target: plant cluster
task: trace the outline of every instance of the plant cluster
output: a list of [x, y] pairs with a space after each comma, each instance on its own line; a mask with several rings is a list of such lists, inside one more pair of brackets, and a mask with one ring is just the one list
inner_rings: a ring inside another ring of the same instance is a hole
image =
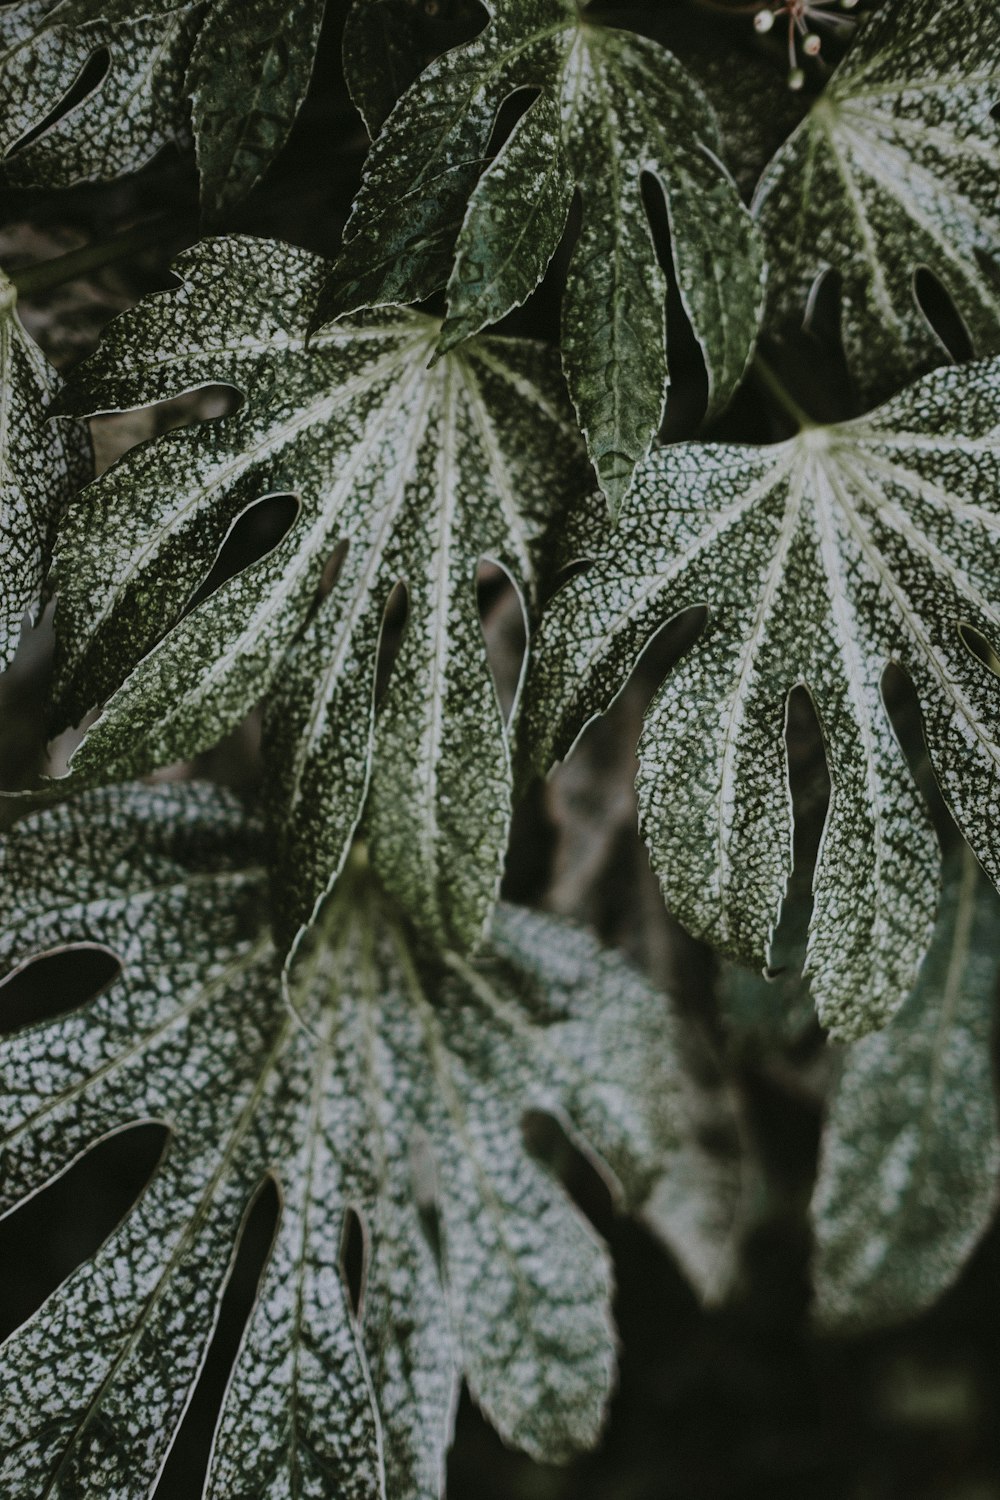
[[[705, 1006], [727, 1037], [810, 1037], [812, 1008], [839, 1052], [812, 1206], [816, 1315], [829, 1326], [873, 1325], [925, 1308], [954, 1278], [992, 1216], [1000, 1148], [990, 1074], [991, 1009], [1000, 965], [1000, 199], [1000, 14], [992, 0], [629, 4], [491, 0], [487, 7], [353, 0], [343, 25], [343, 76], [372, 140], [335, 257], [240, 228], [240, 214], [278, 184], [300, 110], [327, 88], [323, 0], [12, 0], [0, 9], [1, 145], [9, 184], [49, 198], [195, 152], [203, 231], [173, 262], [174, 284], [139, 297], [63, 384], [18, 320], [17, 301], [170, 234], [142, 223], [110, 242], [0, 274], [0, 667], [14, 662], [24, 617], [55, 601], [48, 733], [87, 724], [67, 774], [21, 793], [0, 856], [0, 964], [11, 985], [56, 951], [111, 954], [114, 977], [2, 1042], [0, 1196], [13, 1210], [101, 1139], [139, 1119], [164, 1122], [170, 1138], [148, 1187], [117, 1229], [2, 1346], [0, 1490], [8, 1498], [152, 1495], [198, 1377], [242, 1226], [265, 1182], [278, 1188], [278, 1224], [219, 1417], [206, 1495], [427, 1499], [439, 1495], [461, 1381], [505, 1440], [552, 1462], [596, 1442], [614, 1383], [608, 1250], [521, 1130], [526, 1112], [546, 1113], [675, 1252], [706, 1299], [731, 1295], [746, 1202], [712, 1176], [679, 1007], [578, 927], [499, 899], [515, 809], [655, 662], [638, 745], [637, 818], [668, 912], [721, 960]], [[129, 450], [92, 478], [87, 421], [225, 387], [230, 397]], [[249, 717], [260, 726], [259, 795], [162, 773], [208, 752]], [[526, 646], [504, 670], [481, 619], [488, 584], [513, 601]], [[281, 531], [236, 568], [224, 564], [247, 517], [285, 496]], [[351, 1223], [363, 1236], [360, 1274], [344, 1270]]]

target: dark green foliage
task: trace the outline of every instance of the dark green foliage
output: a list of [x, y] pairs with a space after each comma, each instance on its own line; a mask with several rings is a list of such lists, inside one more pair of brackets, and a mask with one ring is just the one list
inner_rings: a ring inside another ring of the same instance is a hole
[[[1000, 868], [1000, 278], [1000, 25], [994, 0], [762, 1], [750, 10], [723, 0], [491, 0], [289, 0], [17, 0], [0, 6], [0, 76], [9, 230], [0, 248], [0, 774], [22, 785], [32, 764], [53, 774], [8, 808], [0, 864], [0, 1198], [14, 1215], [83, 1180], [118, 1133], [162, 1132], [131, 1195], [20, 1311], [0, 1356], [0, 1489], [5, 1500], [134, 1500], [200, 1488], [184, 1456], [208, 1371], [221, 1359], [203, 1494], [213, 1500], [440, 1500], [461, 1386], [550, 1497], [617, 1494], [722, 1495], [727, 1478], [626, 1440], [632, 1410], [672, 1403], [696, 1296], [735, 1347], [806, 1346], [921, 1317], [960, 1277], [995, 1215], [998, 1141], [992, 1062]], [[762, 1440], [742, 1479], [819, 1498], [827, 1448], [811, 1439], [794, 1462]], [[621, 1304], [630, 1356], [609, 1449], [588, 1468], [554, 1469], [598, 1443], [617, 1378], [609, 1241], [624, 1252]], [[518, 1462], [485, 1458], [476, 1472], [478, 1500]], [[645, 977], [566, 918], [584, 919], [648, 972]], [[199, 214], [218, 231], [172, 255]], [[46, 359], [89, 352], [65, 384]], [[468, 1402], [453, 1473], [470, 1462]]]

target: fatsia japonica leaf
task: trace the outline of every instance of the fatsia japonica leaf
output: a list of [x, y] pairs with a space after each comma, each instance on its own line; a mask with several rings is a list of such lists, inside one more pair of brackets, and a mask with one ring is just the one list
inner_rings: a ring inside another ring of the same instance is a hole
[[[193, 130], [206, 211], [217, 214], [250, 191], [283, 145], [309, 84], [325, 0], [62, 0], [21, 0], [0, 10], [0, 99], [3, 105], [0, 147], [10, 154], [6, 172], [17, 182], [57, 186], [118, 176], [136, 170], [167, 143], [185, 140]], [[99, 74], [93, 88], [67, 110], [57, 112], [87, 68], [97, 65]]]
[[[576, 491], [588, 468], [553, 356], [536, 344], [493, 339], [470, 344], [429, 368], [439, 324], [399, 309], [328, 327], [307, 343], [307, 330], [326, 263], [288, 246], [238, 238], [205, 242], [178, 260], [179, 291], [152, 296], [114, 324], [69, 403], [78, 411], [118, 409], [223, 380], [246, 397], [235, 415], [176, 432], [135, 450], [83, 492], [66, 517], [57, 548], [57, 695], [68, 720], [113, 694], [73, 761], [77, 774], [122, 778], [208, 748], [266, 693], [265, 752], [278, 849], [276, 893], [281, 931], [291, 940], [340, 867], [370, 784], [369, 832], [379, 873], [431, 937], [472, 947], [483, 931], [499, 882], [511, 801], [508, 741], [483, 642], [476, 597], [476, 567], [485, 556], [503, 565], [530, 603], [543, 529]], [[298, 497], [298, 517], [277, 548], [178, 619], [239, 515], [261, 497], [285, 492]], [[385, 606], [396, 582], [405, 582], [409, 615], [376, 723], [373, 692]], [[347, 542], [333, 586], [330, 561]]]
[[659, 450], [642, 466], [617, 534], [589, 570], [571, 580], [554, 601], [539, 632], [522, 729], [540, 771], [567, 752], [581, 726], [608, 705], [657, 628], [686, 608], [707, 605], [707, 622], [699, 638], [654, 697], [639, 745], [640, 818], [668, 904], [692, 930], [734, 958], [761, 963], [791, 873], [792, 819], [783, 740], [788, 694], [799, 683], [811, 694], [824, 736], [833, 796], [816, 865], [807, 964], [821, 1021], [843, 1040], [883, 1024], [909, 991], [930, 938], [937, 895], [939, 853], [929, 817], [899, 749], [880, 689], [890, 662], [907, 672], [920, 702], [930, 759], [955, 818], [994, 880], [999, 879], [1000, 683], [967, 642], [977, 637], [1000, 644], [1000, 595], [995, 564], [1000, 520], [1000, 361], [934, 372], [864, 419], [808, 429], [771, 447], [684, 444]]
[[65, 503], [89, 473], [90, 445], [83, 423], [50, 423], [47, 409], [61, 381], [22, 326], [16, 311], [16, 290], [8, 278], [0, 271], [0, 568], [0, 671], [7, 667], [14, 656], [26, 612], [32, 612], [40, 601], [57, 519]]
[[[448, 312], [438, 348], [451, 348], [522, 303], [538, 284], [563, 235], [575, 190], [582, 197], [582, 227], [568, 267], [562, 318], [562, 354], [569, 387], [601, 484], [614, 511], [661, 423], [667, 379], [664, 277], [641, 194], [644, 173], [665, 196], [677, 284], [706, 359], [712, 409], [725, 404], [742, 375], [756, 334], [763, 285], [762, 261], [751, 221], [720, 161], [717, 123], [701, 88], [664, 48], [645, 38], [596, 23], [571, 0], [507, 0], [490, 8], [491, 22], [476, 39], [433, 62], [397, 104], [374, 143], [345, 235], [345, 246], [322, 305], [326, 315], [425, 297], [446, 283]], [[517, 90], [538, 90], [491, 163], [485, 163], [500, 105]]]
[[917, 301], [915, 272], [928, 268], [946, 288], [965, 324], [975, 352], [988, 355], [1000, 348], [1000, 216], [996, 188], [1000, 164], [1000, 129], [991, 112], [1000, 99], [1000, 12], [993, 0], [885, 0], [798, 129], [776, 155], [760, 182], [754, 206], [769, 248], [771, 315], [801, 320], [818, 277], [831, 270], [839, 277], [842, 336], [852, 372], [865, 399], [879, 400], [948, 356]]
[[967, 850], [951, 863], [934, 941], [916, 987], [888, 1028], [848, 1048], [823, 1135], [820, 1169], [812, 1207], [815, 1237], [816, 1316], [829, 1327], [870, 1326], [911, 1316], [929, 1306], [955, 1278], [992, 1218], [996, 1207], [1000, 1151], [991, 1054], [1000, 959], [1000, 901]]
[[[659, 996], [584, 934], [548, 918], [501, 907], [488, 953], [474, 966], [454, 954], [421, 955], [359, 860], [335, 894], [294, 971], [287, 1005], [263, 915], [266, 894], [260, 835], [226, 793], [192, 785], [106, 789], [27, 819], [1, 846], [0, 961], [6, 973], [66, 944], [100, 944], [119, 957], [121, 972], [108, 989], [69, 1015], [22, 1030], [3, 1044], [0, 1195], [8, 1211], [113, 1129], [154, 1117], [170, 1127], [170, 1142], [143, 1197], [115, 1232], [3, 1346], [0, 1475], [7, 1500], [82, 1493], [133, 1500], [150, 1494], [199, 1372], [245, 1209], [268, 1175], [280, 1188], [280, 1220], [219, 1420], [206, 1495], [438, 1500], [460, 1377], [504, 1438], [554, 1460], [596, 1439], [614, 1367], [609, 1258], [595, 1233], [521, 1140], [525, 1111], [554, 1112], [604, 1163], [628, 1201], [643, 1195], [672, 1126], [669, 1016]], [[359, 1314], [354, 1317], [339, 1259], [350, 1212], [361, 1218], [366, 1248]], [[440, 1266], [421, 1217], [437, 1213]]]

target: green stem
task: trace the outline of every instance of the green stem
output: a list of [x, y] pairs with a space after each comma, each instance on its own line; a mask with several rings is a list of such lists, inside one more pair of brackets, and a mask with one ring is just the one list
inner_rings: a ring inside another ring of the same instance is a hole
[[185, 237], [189, 229], [197, 226], [197, 216], [188, 215], [178, 218], [161, 217], [132, 227], [105, 241], [89, 244], [47, 260], [9, 271], [8, 276], [20, 296], [30, 297], [50, 290], [154, 245]]
[[793, 420], [800, 431], [816, 427], [816, 423], [795, 400], [773, 368], [763, 356], [758, 353], [753, 360], [752, 371], [759, 384], [763, 387], [783, 412]]

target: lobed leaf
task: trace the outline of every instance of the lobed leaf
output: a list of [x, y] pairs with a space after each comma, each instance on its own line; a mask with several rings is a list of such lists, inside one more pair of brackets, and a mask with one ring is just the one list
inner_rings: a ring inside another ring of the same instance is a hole
[[930, 269], [951, 296], [978, 355], [1000, 350], [1000, 222], [995, 185], [1000, 165], [1000, 127], [991, 113], [1000, 100], [1000, 13], [992, 0], [885, 0], [804, 120], [776, 155], [759, 184], [753, 207], [770, 251], [769, 312], [775, 318], [802, 319], [819, 278], [832, 271], [839, 279], [842, 335], [851, 371], [866, 402], [885, 398], [914, 376], [949, 357], [917, 301], [915, 272]]
[[994, 1008], [1000, 965], [1000, 905], [971, 854], [966, 850], [950, 867], [934, 942], [915, 988], [889, 1028], [848, 1048], [823, 1134], [820, 1167], [812, 1208], [816, 1245], [816, 1315], [827, 1327], [871, 1326], [912, 1316], [930, 1305], [951, 1283], [995, 1215], [1000, 1148], [991, 1059]]
[[930, 759], [956, 820], [995, 882], [1000, 879], [996, 829], [1000, 760], [997, 679], [969, 642], [1000, 643], [1000, 599], [993, 560], [1000, 523], [1000, 363], [993, 361], [932, 373], [869, 417], [803, 433], [775, 447], [678, 445], [657, 452], [643, 465], [618, 530], [589, 571], [574, 577], [552, 603], [538, 636], [523, 725], [524, 743], [540, 771], [567, 752], [583, 724], [607, 707], [656, 629], [688, 607], [708, 605], [708, 624], [653, 699], [640, 743], [638, 787], [642, 825], [668, 904], [691, 930], [742, 962], [763, 962], [790, 873], [792, 820], [783, 741], [790, 689], [803, 684], [812, 696], [824, 738], [833, 795], [817, 863], [807, 960], [820, 1019], [842, 1040], [884, 1024], [911, 988], [930, 939], [937, 894], [938, 852], [929, 817], [903, 761], [881, 693], [882, 673], [894, 662], [910, 676], [921, 705]]
[[[601, 25], [581, 13], [574, 0], [509, 0], [494, 7], [485, 32], [431, 64], [395, 106], [372, 147], [362, 187], [345, 231], [345, 247], [321, 307], [327, 317], [368, 306], [419, 300], [447, 283], [448, 312], [440, 343], [444, 349], [503, 317], [537, 286], [563, 234], [574, 189], [583, 199], [582, 229], [569, 265], [563, 311], [563, 359], [568, 383], [598, 476], [613, 513], [661, 423], [667, 382], [665, 284], [643, 203], [642, 177], [653, 178], [666, 199], [677, 283], [707, 362], [712, 410], [724, 405], [741, 378], [755, 338], [762, 294], [762, 259], [752, 225], [719, 158], [715, 115], [700, 88], [668, 51], [645, 38]], [[521, 90], [539, 91], [485, 172], [490, 142], [503, 100]]]
[[[109, 989], [72, 1014], [21, 1031], [3, 1044], [0, 1196], [9, 1211], [108, 1132], [138, 1119], [162, 1119], [172, 1135], [145, 1195], [115, 1232], [3, 1346], [0, 1475], [9, 1500], [82, 1492], [130, 1499], [151, 1494], [199, 1371], [243, 1216], [264, 1176], [280, 1189], [280, 1221], [220, 1416], [206, 1493], [438, 1500], [460, 1376], [504, 1438], [553, 1460], [596, 1439], [614, 1368], [608, 1255], [593, 1231], [522, 1144], [520, 1120], [526, 1110], [556, 1112], [599, 1153], [631, 1202], [641, 1198], [673, 1126], [667, 1014], [643, 982], [579, 931], [524, 911], [499, 910], [489, 953], [474, 965], [454, 954], [422, 955], [358, 862], [333, 899], [294, 971], [286, 1005], [276, 955], [261, 919], [265, 890], [260, 834], [227, 794], [192, 784], [102, 790], [18, 824], [0, 849], [0, 962], [8, 973], [41, 952], [84, 941], [116, 953], [123, 969]], [[339, 1250], [349, 1212], [361, 1217], [366, 1249], [360, 1313], [352, 1313]], [[440, 1269], [422, 1227], [418, 1188], [430, 1176], [441, 1233]]]
[[[3, 105], [0, 148], [7, 156], [7, 176], [22, 184], [55, 186], [119, 176], [138, 169], [169, 143], [187, 140], [189, 102], [205, 210], [214, 218], [251, 190], [284, 144], [308, 86], [323, 15], [324, 0], [110, 0], [19, 0], [0, 11], [0, 101]], [[96, 68], [98, 77], [83, 97], [70, 104], [74, 86]]]
[[[235, 416], [179, 431], [135, 450], [85, 491], [66, 517], [57, 548], [57, 699], [70, 721], [113, 694], [73, 760], [78, 777], [135, 775], [209, 747], [266, 693], [265, 754], [277, 859], [275, 891], [282, 938], [290, 943], [336, 877], [369, 790], [372, 855], [382, 879], [431, 938], [471, 948], [480, 938], [497, 892], [512, 800], [507, 736], [483, 644], [475, 592], [477, 564], [486, 556], [502, 565], [531, 603], [541, 539], [579, 485], [585, 463], [553, 360], [539, 345], [480, 340], [428, 367], [440, 327], [434, 320], [397, 309], [329, 327], [307, 343], [307, 330], [325, 263], [301, 251], [244, 238], [204, 242], [178, 260], [179, 291], [150, 298], [115, 323], [66, 405], [82, 412], [136, 405], [221, 379], [241, 389], [245, 402]], [[236, 518], [264, 495], [295, 494], [299, 517], [273, 551], [184, 613]], [[406, 583], [408, 621], [377, 718], [374, 699], [378, 650], [386, 603], [396, 583]], [[330, 563], [346, 543], [339, 574], [329, 588]]]

